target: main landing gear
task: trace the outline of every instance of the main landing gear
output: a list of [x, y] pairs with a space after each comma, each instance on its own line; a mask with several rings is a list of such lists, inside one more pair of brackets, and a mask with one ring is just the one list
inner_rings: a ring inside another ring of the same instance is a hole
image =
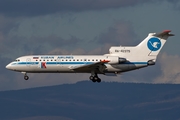
[[96, 82], [100, 83], [101, 81], [101, 79], [96, 75], [98, 74], [93, 74], [88, 78], [91, 80], [93, 81], [91, 82]]

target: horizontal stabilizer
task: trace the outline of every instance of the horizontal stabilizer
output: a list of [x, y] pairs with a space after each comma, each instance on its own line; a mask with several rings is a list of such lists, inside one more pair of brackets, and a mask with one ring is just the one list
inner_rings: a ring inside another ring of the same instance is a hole
[[172, 31], [170, 30], [164, 30], [164, 31], [160, 33], [156, 33], [154, 36], [162, 38], [160, 37], [163, 37], [174, 36], [174, 34], [169, 33]]

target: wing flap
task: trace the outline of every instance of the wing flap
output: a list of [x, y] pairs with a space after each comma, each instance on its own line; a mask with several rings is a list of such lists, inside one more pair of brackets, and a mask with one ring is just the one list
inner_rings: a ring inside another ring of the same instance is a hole
[[90, 64], [86, 64], [77, 66], [71, 66], [70, 69], [73, 70], [78, 70], [89, 69], [98, 67], [100, 65], [104, 65], [106, 63], [111, 62], [108, 60], [104, 60]]

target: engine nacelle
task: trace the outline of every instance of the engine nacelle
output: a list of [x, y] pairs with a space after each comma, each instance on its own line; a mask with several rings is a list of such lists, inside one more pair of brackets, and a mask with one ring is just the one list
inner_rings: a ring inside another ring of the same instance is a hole
[[108, 60], [111, 61], [107, 63], [112, 64], [120, 64], [126, 62], [126, 59], [125, 58], [121, 58], [117, 56], [108, 56]]
[[126, 60], [125, 58], [119, 58], [119, 63], [123, 63], [127, 61]]
[[155, 65], [155, 61], [153, 60], [149, 60], [148, 63], [148, 65]]

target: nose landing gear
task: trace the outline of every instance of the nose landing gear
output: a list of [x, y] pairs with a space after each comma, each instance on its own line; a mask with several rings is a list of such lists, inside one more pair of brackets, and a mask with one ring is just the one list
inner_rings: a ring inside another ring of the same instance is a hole
[[25, 80], [28, 80], [29, 78], [26, 74], [24, 77]]
[[24, 79], [27, 80], [30, 78], [28, 77], [26, 72], [22, 72], [24, 75]]

